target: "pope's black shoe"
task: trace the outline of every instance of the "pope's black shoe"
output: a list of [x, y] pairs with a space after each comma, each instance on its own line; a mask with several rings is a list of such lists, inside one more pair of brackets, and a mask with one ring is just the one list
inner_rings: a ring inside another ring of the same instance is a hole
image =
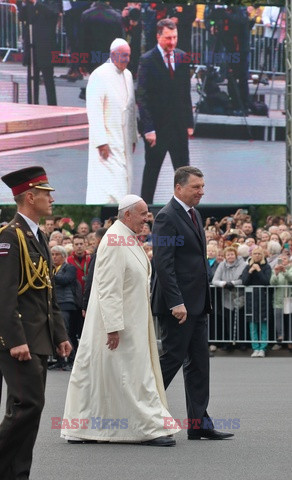
[[205, 429], [207, 430], [200, 429], [202, 430], [198, 430], [196, 434], [189, 434], [188, 437], [189, 440], [198, 440], [202, 438], [206, 438], [212, 440], [223, 440], [234, 436], [234, 434], [233, 433], [223, 432], [218, 431], [214, 429]]
[[175, 439], [171, 436], [163, 436], [150, 440], [142, 442], [141, 443], [142, 445], [151, 446], [172, 446], [176, 445], [176, 443]]

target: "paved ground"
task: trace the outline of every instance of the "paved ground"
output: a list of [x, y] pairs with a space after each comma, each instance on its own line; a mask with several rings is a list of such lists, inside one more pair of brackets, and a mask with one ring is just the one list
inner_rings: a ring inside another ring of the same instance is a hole
[[[285, 142], [269, 142], [228, 139], [221, 140], [216, 139], [194, 138], [189, 143], [191, 164], [201, 169], [205, 174], [206, 190], [201, 205], [206, 205], [285, 204], [286, 198], [285, 177], [286, 179]], [[56, 204], [85, 204], [86, 198], [87, 165], [88, 159], [88, 144], [61, 148], [54, 147], [49, 149], [23, 151], [12, 155], [4, 151], [0, 156], [0, 170], [2, 175], [14, 169], [23, 168], [35, 163], [44, 166], [56, 190], [54, 197]], [[154, 199], [154, 204], [166, 204], [172, 195], [173, 169], [168, 153], [161, 169]], [[144, 147], [143, 142], [140, 138], [133, 160], [133, 178], [132, 193], [140, 195], [141, 190], [142, 174], [144, 166]], [[10, 191], [1, 181], [0, 186], [0, 203], [14, 203]]]
[[[291, 358], [276, 358], [252, 359], [246, 356], [237, 358], [217, 357], [211, 359], [211, 399], [209, 409], [210, 415], [218, 419], [239, 419], [240, 428], [234, 431], [235, 435], [234, 439], [222, 442], [205, 441], [193, 442], [187, 440], [185, 430], [176, 435], [177, 446], [172, 448], [158, 448], [135, 445], [69, 445], [59, 437], [59, 430], [51, 430], [51, 417], [62, 416], [69, 373], [63, 372], [48, 372], [46, 404], [35, 449], [31, 480], [111, 480], [117, 478], [121, 480], [214, 480], [274, 480], [291, 478], [291, 400], [292, 394], [291, 371]], [[186, 417], [182, 375], [180, 371], [167, 393], [170, 411], [175, 418], [182, 419]]]

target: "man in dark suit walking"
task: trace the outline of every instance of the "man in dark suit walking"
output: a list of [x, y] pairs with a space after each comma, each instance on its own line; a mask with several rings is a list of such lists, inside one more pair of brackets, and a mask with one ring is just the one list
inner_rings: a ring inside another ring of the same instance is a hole
[[0, 368], [7, 385], [7, 393], [6, 414], [0, 426], [0, 480], [29, 480], [33, 449], [37, 434], [42, 410], [44, 405], [44, 399], [47, 365], [47, 356], [52, 354], [54, 345], [61, 357], [68, 357], [71, 350], [62, 316], [56, 301], [52, 270], [52, 261], [45, 237], [38, 227], [40, 217], [52, 214], [52, 188], [42, 167], [29, 167], [6, 175], [1, 178], [12, 190], [19, 211], [10, 223], [0, 230], [0, 364]]
[[152, 299], [152, 306], [153, 314], [158, 316], [162, 334], [162, 346], [163, 352], [160, 359], [164, 385], [166, 389], [183, 364], [188, 420], [188, 439], [193, 440], [203, 438], [216, 439], [224, 439], [234, 435], [216, 431], [207, 411], [209, 396], [209, 361], [207, 331], [207, 315], [211, 310], [210, 296], [206, 258], [206, 249], [203, 225], [199, 212], [192, 207], [198, 205], [204, 193], [204, 180], [202, 172], [197, 168], [186, 166], [176, 170], [174, 180], [174, 196], [168, 204], [158, 213], [153, 226], [153, 241], [154, 263], [156, 274], [154, 281]]
[[168, 19], [163, 19], [157, 23], [157, 46], [141, 57], [138, 72], [137, 100], [140, 117], [140, 130], [143, 135], [145, 144], [145, 165], [143, 175], [141, 196], [149, 204], [153, 203], [154, 194], [160, 170], [167, 151], [170, 153], [171, 158], [174, 169], [189, 164], [188, 136], [193, 135], [193, 119], [190, 89], [190, 77], [188, 57], [183, 51], [175, 48], [178, 40], [176, 24]]

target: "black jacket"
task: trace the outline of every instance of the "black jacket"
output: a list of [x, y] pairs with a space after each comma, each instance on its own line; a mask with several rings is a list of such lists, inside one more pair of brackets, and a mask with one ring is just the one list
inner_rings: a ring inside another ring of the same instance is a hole
[[[122, 20], [121, 13], [105, 3], [101, 2], [96, 2], [91, 8], [83, 12], [81, 18], [80, 50], [88, 54], [88, 62], [83, 65], [82, 63], [79, 65], [85, 67], [90, 72], [108, 60], [109, 54], [110, 46], [114, 39], [123, 37]], [[95, 58], [92, 52], [95, 52]]]
[[169, 132], [169, 127], [173, 127], [178, 131], [186, 131], [187, 128], [193, 128], [193, 118], [192, 105], [190, 91], [190, 82], [189, 59], [182, 50], [175, 49], [175, 68], [173, 80], [170, 80], [169, 71], [165, 64], [157, 45], [155, 48], [146, 53], [141, 57], [138, 72], [137, 101], [139, 109], [141, 130], [143, 134], [153, 131], [159, 132], [164, 131]]
[[58, 19], [58, 15], [62, 10], [62, 1], [58, 0], [46, 1], [43, 2], [38, 0], [35, 5], [28, 3], [28, 5], [23, 5], [22, 2], [18, 2], [19, 14], [19, 18], [23, 23], [23, 40], [24, 54], [23, 61], [24, 65], [30, 64], [29, 35], [29, 23], [32, 23], [34, 60], [40, 68], [51, 65], [52, 63], [52, 53], [50, 52], [56, 51], [56, 27]]
[[[199, 212], [196, 210], [199, 232], [195, 227], [189, 216], [180, 204], [173, 198], [157, 215], [154, 223], [152, 235], [153, 243], [154, 262], [156, 273], [153, 286], [152, 301], [153, 314], [169, 314], [171, 308], [184, 303], [189, 315], [198, 315], [211, 312], [210, 293], [208, 279], [204, 230]], [[165, 242], [167, 246], [158, 246]]]
[[56, 295], [58, 304], [62, 310], [76, 310], [77, 308], [74, 297], [73, 290], [75, 288], [75, 284], [77, 280], [77, 270], [75, 266], [67, 263], [64, 263], [55, 275]]
[[270, 265], [266, 262], [260, 265], [261, 270], [260, 272], [254, 271], [252, 273], [248, 273], [252, 265], [248, 264], [243, 271], [241, 277], [243, 285], [248, 286], [254, 286], [253, 290], [251, 291], [246, 290], [246, 314], [252, 316], [247, 319], [250, 321], [258, 322], [260, 320], [266, 320], [267, 314], [267, 301], [268, 291], [266, 287], [270, 284], [270, 280], [272, 272]]

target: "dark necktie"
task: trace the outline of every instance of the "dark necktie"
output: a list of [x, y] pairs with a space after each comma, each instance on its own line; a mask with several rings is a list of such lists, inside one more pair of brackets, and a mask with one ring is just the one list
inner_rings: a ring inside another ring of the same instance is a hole
[[174, 70], [171, 63], [170, 58], [170, 53], [167, 53], [166, 55], [168, 64], [169, 74], [171, 79], [173, 79], [174, 75]]
[[190, 213], [192, 221], [196, 228], [197, 229], [198, 229], [198, 225], [194, 209], [192, 208], [191, 208], [187, 211]]

